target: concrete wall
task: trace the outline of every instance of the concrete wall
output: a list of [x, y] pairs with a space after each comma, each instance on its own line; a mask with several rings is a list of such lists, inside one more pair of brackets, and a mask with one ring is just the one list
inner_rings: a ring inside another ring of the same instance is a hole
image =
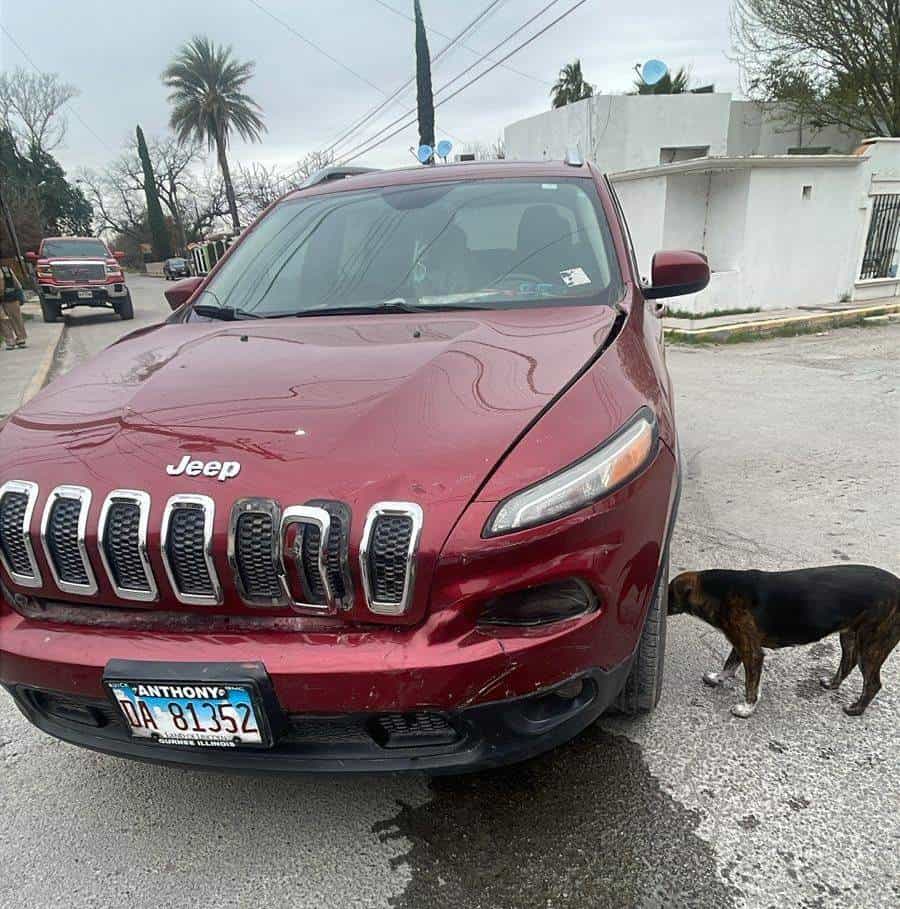
[[709, 155], [725, 155], [727, 147], [730, 93], [699, 95], [643, 96], [600, 95], [519, 121], [506, 127], [504, 136], [507, 156], [514, 160], [562, 159], [567, 148], [576, 146], [601, 168], [609, 172], [660, 165], [660, 149], [690, 147], [708, 150]]
[[792, 157], [781, 163], [768, 158], [757, 162], [731, 158], [735, 163], [697, 162], [696, 172], [666, 174], [667, 168], [656, 168], [644, 174], [632, 172], [612, 177], [628, 220], [642, 273], [648, 276], [652, 253], [661, 248], [692, 248], [707, 254], [713, 275], [709, 287], [701, 293], [672, 301], [672, 307], [698, 313], [721, 309], [780, 309], [831, 304], [852, 293], [857, 272], [861, 227], [866, 211], [853, 203], [860, 198], [870, 174], [866, 159], [838, 158], [833, 164], [822, 158], [809, 159], [809, 164]]
[[[729, 92], [695, 95], [599, 95], [510, 124], [505, 130], [506, 154], [514, 160], [562, 159], [568, 147], [577, 146], [584, 155], [609, 172], [651, 167], [687, 156], [762, 155], [786, 154], [792, 147], [828, 146], [832, 153], [851, 153], [863, 139], [862, 135], [831, 127], [820, 130], [799, 126], [777, 110], [767, 109], [754, 102], [733, 100]], [[660, 156], [663, 149], [683, 150], [662, 160]]]

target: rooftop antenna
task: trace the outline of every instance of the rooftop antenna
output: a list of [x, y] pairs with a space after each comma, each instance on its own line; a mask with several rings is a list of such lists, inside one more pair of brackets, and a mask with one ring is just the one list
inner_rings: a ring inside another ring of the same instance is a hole
[[446, 163], [453, 146], [451, 141], [445, 139], [438, 142], [435, 150], [438, 157], [439, 157]]

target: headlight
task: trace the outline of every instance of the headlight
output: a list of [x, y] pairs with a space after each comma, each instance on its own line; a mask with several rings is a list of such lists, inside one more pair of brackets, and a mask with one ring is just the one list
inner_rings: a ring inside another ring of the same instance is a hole
[[639, 472], [655, 453], [657, 438], [657, 426], [654, 414], [647, 408], [642, 408], [622, 429], [587, 456], [552, 476], [507, 498], [494, 510], [485, 527], [485, 536], [493, 536], [519, 530], [556, 519], [584, 507], [615, 490]]

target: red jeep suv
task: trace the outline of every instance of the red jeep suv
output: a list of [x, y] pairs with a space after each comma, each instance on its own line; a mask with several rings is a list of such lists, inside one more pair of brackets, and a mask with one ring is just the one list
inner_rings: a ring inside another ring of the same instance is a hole
[[26, 257], [35, 265], [43, 320], [50, 323], [58, 321], [63, 310], [78, 306], [111, 307], [124, 321], [133, 319], [132, 301], [119, 260], [124, 254], [110, 251], [102, 239], [87, 237], [52, 237], [42, 240], [38, 253], [29, 252]]
[[679, 456], [656, 298], [700, 290], [710, 278], [704, 257], [686, 251], [656, 254], [652, 286], [642, 286], [618, 203], [607, 178], [573, 156], [564, 162], [451, 165], [349, 175], [332, 168], [270, 207], [205, 278], [188, 278], [166, 292], [174, 311], [164, 324], [139, 330], [53, 383], [0, 427], [0, 680], [30, 722], [59, 739], [120, 756], [185, 765], [252, 770], [466, 770], [524, 759], [574, 736], [612, 705], [629, 713], [653, 708], [660, 694], [665, 635], [667, 554], [679, 493]]

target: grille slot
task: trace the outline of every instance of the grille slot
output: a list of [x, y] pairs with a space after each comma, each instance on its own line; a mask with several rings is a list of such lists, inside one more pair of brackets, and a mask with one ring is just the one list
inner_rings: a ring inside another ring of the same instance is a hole
[[[326, 553], [326, 574], [332, 594], [344, 610], [352, 607], [352, 586], [347, 563], [350, 520], [350, 509], [341, 502], [315, 500], [306, 504], [311, 506], [320, 507], [329, 512], [330, 524]], [[300, 563], [305, 591], [313, 603], [322, 604], [326, 603], [326, 590], [318, 567], [318, 554], [321, 543], [321, 533], [317, 526], [311, 524], [304, 527], [300, 549]]]
[[170, 498], [163, 516], [162, 552], [171, 585], [179, 602], [196, 605], [215, 605], [221, 601], [221, 591], [211, 556], [212, 530], [215, 503], [207, 496], [179, 495]]
[[150, 504], [150, 496], [143, 492], [124, 490], [116, 490], [110, 494], [104, 502], [99, 521], [98, 544], [102, 560], [115, 593], [125, 599], [147, 601], [156, 600], [157, 589], [147, 554], [147, 528]]
[[91, 498], [91, 491], [85, 487], [61, 486], [52, 491], [46, 503], [42, 524], [42, 540], [47, 558], [56, 583], [60, 590], [71, 593], [93, 595], [98, 589], [87, 555], [85, 540], [87, 521]]
[[35, 559], [30, 536], [30, 528], [34, 505], [38, 494], [37, 484], [20, 481], [10, 481], [0, 486], [0, 561], [13, 581], [24, 586], [39, 586], [42, 581]]
[[369, 609], [374, 613], [388, 615], [401, 615], [407, 610], [411, 601], [415, 572], [415, 561], [422, 524], [422, 510], [417, 504], [384, 502], [372, 506], [367, 517], [360, 553], [360, 563]]
[[274, 529], [278, 525], [277, 506], [272, 511], [248, 510], [237, 515], [234, 530], [234, 564], [244, 597], [250, 602], [277, 603], [284, 595], [277, 563], [279, 548]]

